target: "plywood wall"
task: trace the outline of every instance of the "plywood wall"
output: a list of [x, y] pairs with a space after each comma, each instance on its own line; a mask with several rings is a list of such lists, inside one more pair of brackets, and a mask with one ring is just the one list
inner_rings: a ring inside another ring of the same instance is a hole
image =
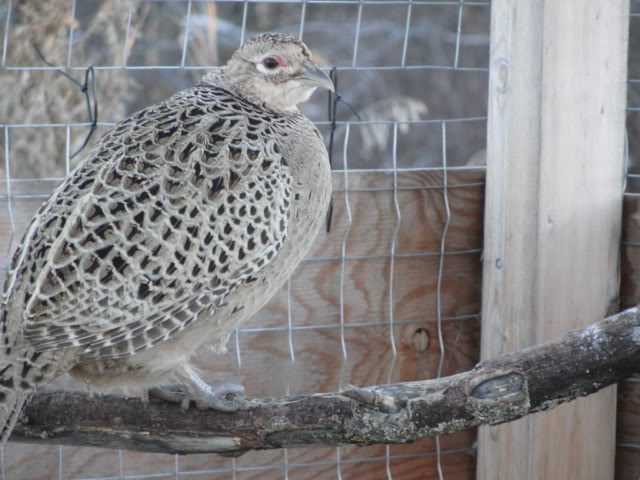
[[[228, 355], [200, 354], [197, 363], [209, 382], [241, 381], [251, 395], [259, 396], [334, 391], [346, 384], [365, 385], [432, 378], [436, 375], [440, 354], [436, 302], [441, 239], [446, 219], [442, 171], [398, 171], [394, 192], [394, 175], [389, 172], [334, 172], [334, 213], [331, 232], [321, 234], [307, 258], [293, 274], [290, 292], [284, 287], [260, 314], [251, 320], [236, 338], [231, 338]], [[187, 478], [227, 479], [235, 465], [238, 479], [282, 479], [286, 462], [290, 479], [315, 479], [336, 478], [338, 467], [343, 479], [387, 479], [387, 450], [386, 446], [298, 449], [250, 453], [235, 460], [207, 455], [180, 457], [176, 463], [175, 456], [81, 448], [36, 447], [10, 443], [6, 450], [7, 479], [26, 478], [37, 480], [111, 477], [121, 475], [160, 475], [176, 479], [176, 472], [197, 472]], [[448, 171], [448, 195], [451, 217], [446, 239], [441, 291], [442, 327], [445, 355], [443, 372], [444, 376], [472, 368], [479, 359], [482, 225], [484, 180], [482, 171]], [[438, 479], [434, 439], [428, 439], [412, 445], [390, 446], [388, 466], [394, 480]], [[441, 464], [447, 480], [467, 480], [475, 477], [474, 430], [461, 432], [441, 438]], [[20, 196], [49, 193], [55, 182], [12, 183], [12, 210], [17, 232], [23, 232], [43, 198], [24, 198]], [[0, 266], [6, 263], [11, 234], [8, 199], [4, 195], [0, 200]], [[426, 331], [430, 342], [426, 351], [417, 351], [414, 338]], [[353, 222], [348, 222], [348, 208]]]
[[[640, 377], [634, 377], [619, 384], [618, 401], [616, 463], [616, 480], [636, 479], [640, 477]], [[621, 281], [620, 304], [621, 308], [627, 308], [640, 303], [640, 195], [632, 194], [627, 194], [624, 199], [623, 230], [621, 256]]]
[[[349, 200], [353, 221], [347, 238], [344, 282], [345, 341], [348, 357], [343, 361], [340, 333], [341, 250], [348, 227], [343, 173], [334, 173], [336, 190], [332, 233], [322, 233], [311, 252], [311, 258], [300, 265], [292, 280], [291, 301], [293, 364], [289, 342], [287, 289], [283, 289], [258, 316], [251, 320], [239, 337], [241, 364], [238, 368], [235, 338], [231, 338], [229, 354], [221, 357], [205, 352], [197, 362], [210, 381], [242, 380], [251, 395], [277, 395], [336, 390], [341, 382], [363, 385], [387, 382], [390, 371], [392, 382], [429, 378], [436, 372], [439, 355], [435, 309], [439, 241], [445, 219], [441, 172], [401, 172], [398, 177], [398, 200], [402, 217], [398, 233], [394, 271], [394, 334], [398, 354], [394, 363], [389, 334], [389, 274], [391, 243], [397, 219], [391, 173], [349, 172]], [[443, 321], [445, 348], [445, 375], [470, 368], [478, 360], [480, 283], [480, 253], [482, 234], [483, 173], [473, 172], [449, 172], [449, 199], [452, 217], [447, 238], [442, 300], [444, 316], [456, 319]], [[188, 478], [229, 479], [234, 460], [208, 455], [180, 457], [177, 464], [174, 456], [97, 449], [9, 444], [5, 453], [7, 479], [58, 480], [60, 467], [65, 479], [118, 476], [122, 470], [127, 475], [167, 474], [166, 478], [175, 478], [175, 472], [208, 472]], [[619, 387], [616, 474], [618, 480], [637, 479], [640, 475], [640, 377], [623, 382]], [[626, 195], [621, 258], [621, 307], [626, 308], [640, 302], [640, 195]], [[395, 480], [437, 478], [434, 441], [429, 439], [412, 445], [390, 446], [391, 468]], [[337, 448], [289, 449], [287, 455], [289, 478], [320, 479], [336, 477], [338, 449]], [[474, 431], [464, 431], [442, 438], [442, 463], [447, 480], [475, 479]], [[339, 448], [341, 478], [387, 479], [385, 446]], [[283, 479], [285, 451], [253, 452], [235, 460], [238, 479]], [[0, 265], [5, 266], [11, 234], [5, 186], [0, 184]], [[13, 198], [12, 207], [18, 232], [22, 232], [43, 198]], [[55, 182], [12, 184], [13, 195], [47, 194]], [[432, 342], [425, 352], [416, 351], [412, 335], [424, 328]]]

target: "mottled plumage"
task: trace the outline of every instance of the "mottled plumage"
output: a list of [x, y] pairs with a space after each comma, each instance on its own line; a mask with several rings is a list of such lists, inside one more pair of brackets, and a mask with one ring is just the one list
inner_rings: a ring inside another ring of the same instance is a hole
[[200, 405], [232, 410], [238, 407], [219, 397], [223, 391], [209, 390], [188, 365], [189, 356], [204, 343], [223, 349], [230, 332], [265, 304], [298, 264], [318, 231], [330, 197], [330, 174], [326, 150], [319, 132], [295, 107], [308, 98], [317, 86], [332, 88], [329, 79], [316, 68], [305, 45], [289, 36], [274, 34], [256, 37], [241, 47], [222, 71], [207, 75], [201, 83], [122, 121], [103, 136], [36, 214], [12, 260], [0, 312], [0, 424], [5, 425], [0, 440], [5, 441], [23, 405], [37, 388], [68, 370], [96, 388], [133, 385], [151, 387], [167, 380], [185, 382]]

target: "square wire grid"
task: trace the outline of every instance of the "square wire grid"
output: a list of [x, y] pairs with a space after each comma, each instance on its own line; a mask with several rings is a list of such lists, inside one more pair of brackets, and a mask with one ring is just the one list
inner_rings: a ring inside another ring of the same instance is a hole
[[[231, 338], [230, 354], [223, 358], [206, 356], [200, 365], [214, 382], [220, 374], [248, 380], [247, 387], [257, 395], [284, 395], [339, 389], [360, 379], [388, 383], [451, 374], [477, 359], [479, 316], [479, 247], [477, 225], [481, 223], [481, 206], [469, 192], [481, 191], [483, 162], [490, 3], [486, 2], [386, 0], [193, 1], [99, 1], [53, 0], [68, 9], [64, 52], [45, 52], [47, 59], [78, 79], [92, 64], [98, 80], [98, 105], [107, 105], [107, 120], [96, 124], [102, 132], [124, 115], [116, 108], [109, 112], [111, 97], [101, 98], [100, 92], [114, 88], [110, 80], [124, 74], [149, 87], [159, 82], [163, 86], [143, 99], [127, 97], [126, 115], [143, 103], [157, 102], [217, 65], [249, 36], [261, 31], [278, 30], [296, 34], [320, 50], [316, 56], [338, 72], [339, 92], [352, 103], [364, 120], [358, 120], [342, 105], [336, 118], [328, 119], [324, 101], [313, 101], [305, 110], [328, 138], [333, 136], [335, 208], [333, 231], [319, 240], [287, 285], [266, 309]], [[440, 438], [415, 450], [392, 447], [303, 449], [251, 454], [237, 459], [221, 459], [212, 456], [184, 457], [69, 447], [40, 447], [9, 445], [1, 476], [8, 479], [38, 473], [42, 479], [267, 478], [416, 478], [415, 468], [431, 468], [434, 478], [468, 478], [454, 465], [473, 451], [468, 438], [444, 448]], [[9, 117], [3, 127], [4, 192], [0, 192], [5, 226], [3, 271], [32, 212], [76, 162], [72, 155], [82, 143], [92, 122], [81, 119], [83, 108], [61, 120], [29, 121]], [[7, 0], [4, 7], [2, 65], [6, 73], [18, 75], [56, 74], [57, 67], [44, 65], [40, 59], [12, 58], [12, 29], [19, 30], [19, 39], [30, 38], [20, 20], [30, 14], [13, 0]], [[21, 164], [23, 145], [34, 143], [29, 133], [52, 132], [53, 144], [63, 137], [64, 152], [56, 165], [40, 173]], [[122, 32], [122, 42], [113, 44], [110, 55], [90, 54], [98, 47], [86, 39], [99, 15], [104, 15], [116, 36]], [[333, 348], [337, 379], [314, 383], [304, 382], [312, 363], [309, 358]], [[386, 345], [366, 345], [381, 350], [378, 372], [357, 374], [357, 364], [363, 362], [361, 339], [370, 335]], [[358, 311], [357, 295], [372, 292], [358, 285], [358, 269], [371, 269], [380, 287], [375, 302]], [[473, 276], [478, 277], [461, 310], [445, 284]], [[257, 367], [266, 359], [288, 374], [280, 381], [259, 384]], [[406, 276], [433, 287], [420, 305], [404, 308], [419, 291], [405, 291]], [[418, 334], [436, 338], [426, 357], [406, 350]], [[326, 289], [326, 317], [320, 308], [312, 308], [313, 318], [304, 315], [305, 300]], [[330, 286], [310, 287], [313, 272], [321, 276], [326, 268]], [[417, 233], [438, 234], [431, 242], [411, 239], [414, 226]], [[433, 273], [418, 279], [409, 264], [415, 263]], [[259, 350], [264, 338], [273, 339], [273, 346]], [[425, 200], [437, 201], [440, 209], [433, 212]], [[469, 220], [459, 220], [467, 208], [473, 210]], [[473, 224], [475, 235], [465, 233], [464, 226]], [[412, 471], [400, 468], [419, 459]], [[453, 359], [450, 369], [445, 368], [446, 355]], [[466, 350], [455, 351], [461, 338]], [[214, 368], [207, 369], [207, 361], [216, 361]], [[204, 50], [214, 61], [201, 57]]]

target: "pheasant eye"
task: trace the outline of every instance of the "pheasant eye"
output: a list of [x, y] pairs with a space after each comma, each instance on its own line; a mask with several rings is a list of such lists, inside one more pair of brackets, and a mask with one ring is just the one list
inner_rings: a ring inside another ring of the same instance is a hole
[[263, 59], [261, 63], [268, 69], [272, 70], [278, 67], [280, 64], [276, 58], [272, 57], [268, 57], [264, 59]]

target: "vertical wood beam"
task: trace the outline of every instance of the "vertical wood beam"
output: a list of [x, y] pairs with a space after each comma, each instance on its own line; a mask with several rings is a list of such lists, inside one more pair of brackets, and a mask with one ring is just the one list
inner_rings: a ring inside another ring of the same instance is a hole
[[[482, 357], [488, 358], [548, 340], [576, 327], [602, 319], [617, 303], [623, 182], [629, 0], [492, 0], [485, 240], [483, 262], [483, 296]], [[616, 391], [613, 387], [584, 399], [504, 425], [479, 429], [478, 480], [589, 479], [600, 480], [614, 478]]]

